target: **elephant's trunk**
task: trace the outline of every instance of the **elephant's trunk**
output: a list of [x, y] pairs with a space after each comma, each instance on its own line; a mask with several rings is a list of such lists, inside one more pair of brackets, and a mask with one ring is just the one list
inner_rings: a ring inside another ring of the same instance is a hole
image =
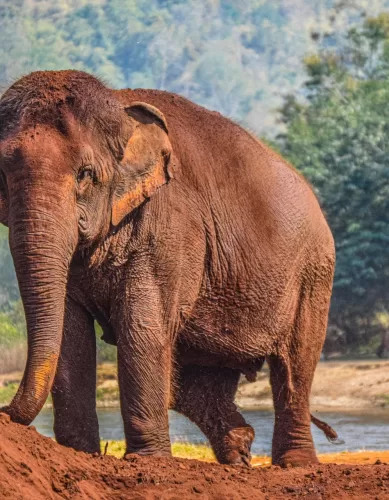
[[55, 375], [62, 339], [66, 290], [69, 265], [77, 243], [77, 229], [71, 227], [74, 220], [72, 214], [66, 213], [64, 200], [57, 197], [55, 192], [49, 196], [34, 196], [34, 205], [40, 204], [40, 209], [27, 208], [26, 198], [19, 207], [10, 210], [10, 246], [15, 266], [26, 317], [28, 337], [28, 352], [27, 361], [22, 381], [17, 393], [8, 407], [4, 409], [11, 417], [13, 421], [27, 425], [36, 417], [47, 399]]

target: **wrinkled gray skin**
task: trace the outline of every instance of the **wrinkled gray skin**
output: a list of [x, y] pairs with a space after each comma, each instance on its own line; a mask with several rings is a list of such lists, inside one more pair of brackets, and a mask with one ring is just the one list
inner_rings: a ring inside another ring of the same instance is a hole
[[28, 331], [28, 360], [22, 384], [11, 404], [5, 410], [15, 421], [27, 424], [34, 419], [52, 389], [57, 441], [91, 453], [100, 449], [95, 403], [96, 373], [94, 319], [103, 326], [105, 340], [117, 345], [121, 405], [128, 452], [169, 455], [168, 408], [174, 408], [193, 420], [209, 438], [220, 462], [247, 464], [254, 432], [239, 413], [233, 401], [240, 373], [252, 380], [265, 359], [269, 362], [276, 418], [273, 441], [273, 463], [299, 465], [317, 461], [310, 431], [309, 392], [325, 335], [334, 268], [334, 242], [313, 192], [301, 176], [278, 156], [231, 121], [171, 93], [142, 90], [111, 91], [85, 72], [36, 72], [16, 82], [0, 99], [0, 165], [1, 171], [0, 218], [10, 228], [10, 244], [26, 315]]

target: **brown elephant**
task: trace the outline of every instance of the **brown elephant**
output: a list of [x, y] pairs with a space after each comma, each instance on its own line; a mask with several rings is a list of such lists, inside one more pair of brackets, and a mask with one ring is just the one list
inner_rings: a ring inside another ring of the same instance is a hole
[[79, 71], [34, 72], [13, 84], [0, 99], [1, 221], [9, 226], [9, 240], [27, 321], [28, 337], [28, 358], [21, 386], [6, 411], [14, 421], [28, 424], [35, 418], [52, 389], [55, 417], [55, 433], [59, 442], [90, 453], [100, 450], [95, 400], [96, 370], [94, 319], [103, 326], [105, 340], [117, 345], [121, 406], [128, 452], [169, 455], [168, 408], [173, 408], [192, 419], [208, 437], [220, 462], [247, 462], [254, 434], [233, 403], [240, 374], [253, 378], [266, 358], [270, 368], [275, 414], [272, 463], [301, 465], [317, 461], [310, 429], [309, 396], [313, 375], [324, 342], [334, 269], [334, 240], [308, 182], [281, 158], [233, 122], [176, 95], [156, 90], [110, 90], [94, 77]]

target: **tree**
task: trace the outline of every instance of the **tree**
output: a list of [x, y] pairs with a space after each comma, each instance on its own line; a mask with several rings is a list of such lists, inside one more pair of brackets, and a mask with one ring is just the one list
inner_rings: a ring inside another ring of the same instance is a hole
[[[144, 87], [164, 89], [179, 93], [208, 108], [214, 109], [271, 138], [287, 126], [287, 140], [277, 142], [298, 166], [303, 169], [317, 188], [327, 210], [339, 244], [336, 290], [343, 290], [344, 301], [336, 300], [331, 311], [348, 306], [347, 294], [351, 291], [356, 298], [360, 292], [360, 310], [379, 307], [369, 290], [378, 290], [379, 279], [358, 280], [347, 269], [350, 249], [370, 243], [367, 253], [381, 251], [387, 227], [369, 224], [359, 226], [362, 206], [343, 204], [347, 190], [336, 191], [343, 178], [349, 178], [347, 154], [356, 161], [354, 176], [360, 176], [362, 161], [372, 161], [368, 190], [378, 190], [384, 199], [383, 164], [378, 152], [385, 144], [386, 132], [383, 115], [386, 110], [386, 88], [384, 83], [389, 63], [387, 43], [388, 24], [385, 16], [365, 19], [367, 13], [376, 15], [388, 7], [388, 0], [247, 0], [241, 3], [234, 0], [55, 0], [1, 0], [0, 9], [0, 93], [22, 75], [38, 69], [78, 69], [94, 73], [113, 87]], [[10, 314], [18, 297], [17, 284], [8, 247], [7, 231], [0, 231], [0, 311]], [[353, 253], [355, 273], [359, 267], [370, 276], [385, 264], [382, 259], [370, 265], [365, 255]], [[361, 311], [355, 331], [371, 331], [372, 323], [385, 324], [382, 314], [366, 321]], [[340, 153], [337, 143], [348, 128], [347, 153]], [[276, 109], [290, 93], [283, 108], [283, 124], [277, 123]], [[302, 61], [304, 53], [316, 51], [320, 46], [321, 52], [306, 60], [308, 82]], [[363, 199], [359, 177], [352, 181]], [[311, 153], [309, 162], [302, 157], [304, 148]], [[339, 196], [337, 217], [334, 202], [335, 192]], [[360, 127], [354, 127], [355, 122], [364, 123], [368, 134]], [[381, 201], [375, 201], [377, 211], [383, 210]], [[297, 98], [300, 87], [304, 98], [301, 103]], [[376, 154], [366, 153], [374, 143]], [[315, 143], [315, 135], [321, 136], [322, 144]], [[359, 154], [356, 141], [360, 141], [363, 153]], [[364, 202], [370, 203], [373, 195], [369, 194]], [[331, 155], [340, 154], [336, 164]], [[373, 231], [371, 238], [363, 231]], [[342, 225], [347, 219], [347, 231]]]
[[278, 138], [278, 144], [281, 150], [300, 171], [311, 181], [321, 201], [334, 235], [336, 244], [337, 258], [333, 297], [330, 316], [332, 322], [341, 327], [346, 333], [348, 342], [354, 345], [358, 340], [367, 343], [371, 337], [387, 325], [386, 316], [389, 309], [389, 182], [389, 56], [389, 14], [383, 14], [375, 18], [367, 18], [362, 28], [349, 30], [341, 50], [336, 52], [325, 49], [306, 59], [307, 80], [304, 86], [305, 101], [301, 102], [296, 96], [289, 96], [282, 109], [282, 118], [286, 126], [286, 133]]

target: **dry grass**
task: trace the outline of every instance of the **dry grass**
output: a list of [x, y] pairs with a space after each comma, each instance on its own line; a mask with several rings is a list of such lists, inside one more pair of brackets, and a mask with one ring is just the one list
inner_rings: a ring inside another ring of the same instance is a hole
[[6, 348], [0, 348], [0, 374], [6, 374], [12, 372], [19, 371], [23, 370], [25, 365], [27, 352], [26, 348], [26, 344], [24, 343], [18, 343]]
[[[382, 462], [389, 463], [389, 451], [363, 451], [359, 452], [344, 452], [333, 454], [322, 454], [318, 456], [321, 463], [352, 464], [374, 464], [378, 460]], [[187, 443], [173, 443], [172, 448], [173, 456], [179, 458], [194, 459], [207, 462], [216, 462], [215, 457], [211, 448], [205, 445], [198, 445]], [[125, 441], [108, 441], [107, 454], [122, 458], [125, 452]], [[253, 456], [251, 464], [255, 467], [265, 467], [271, 465], [271, 458], [268, 456]], [[106, 443], [104, 440], [101, 444], [101, 449], [104, 454]]]

